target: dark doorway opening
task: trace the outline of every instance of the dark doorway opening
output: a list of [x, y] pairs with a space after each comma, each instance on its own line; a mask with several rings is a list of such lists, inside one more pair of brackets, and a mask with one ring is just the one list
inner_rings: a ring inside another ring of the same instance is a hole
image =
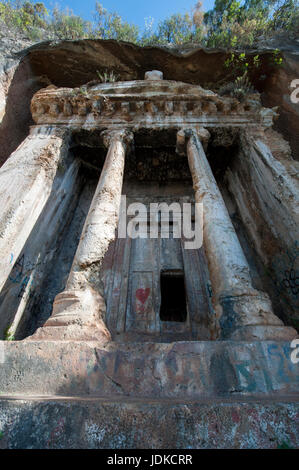
[[184, 280], [184, 276], [183, 272], [177, 271], [165, 271], [161, 273], [160, 281], [161, 291], [161, 300], [160, 317], [161, 321], [185, 322], [187, 317], [186, 298], [185, 284]]

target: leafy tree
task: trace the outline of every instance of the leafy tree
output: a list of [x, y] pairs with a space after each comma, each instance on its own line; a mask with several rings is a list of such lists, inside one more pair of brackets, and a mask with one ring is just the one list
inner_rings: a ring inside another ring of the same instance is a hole
[[52, 14], [51, 29], [56, 37], [60, 39], [78, 39], [90, 36], [91, 32], [91, 23], [84, 20], [79, 16], [74, 15], [72, 11], [68, 9], [62, 11], [57, 7], [55, 7]]
[[272, 20], [270, 22], [270, 28], [277, 31], [282, 30], [297, 32], [298, 34], [299, 28], [299, 2], [296, 0], [289, 0], [281, 2], [277, 2], [278, 4], [276, 10], [274, 11]]
[[193, 11], [193, 25], [197, 28], [201, 28], [203, 23], [204, 18], [204, 14], [202, 10], [202, 3], [201, 1], [197, 1]]
[[43, 28], [47, 26], [46, 19], [47, 15], [48, 17], [48, 12], [46, 8], [43, 3], [37, 3], [33, 4], [27, 1], [23, 4], [23, 14], [27, 16], [27, 20], [30, 25]]
[[156, 33], [152, 33], [152, 25], [142, 38], [141, 42], [143, 45], [154, 44], [175, 44], [177, 45], [189, 42], [197, 42], [201, 40], [203, 36], [203, 21], [204, 15], [201, 9], [203, 4], [199, 0], [190, 14], [186, 13], [185, 15], [175, 14], [163, 21], [159, 22]]
[[192, 30], [192, 20], [188, 14], [183, 15], [179, 14], [174, 14], [169, 18], [159, 23], [158, 28], [157, 34], [158, 42], [165, 43], [182, 44], [190, 41], [192, 36], [191, 28]]
[[207, 26], [206, 45], [214, 47], [220, 46], [229, 47], [243, 47], [252, 46], [259, 36], [268, 37], [272, 35], [274, 31], [283, 30], [294, 31], [298, 30], [299, 19], [298, 10], [298, 0], [289, 0], [285, 1], [277, 0], [245, 0], [244, 2], [235, 0], [216, 0], [213, 9], [207, 12], [204, 16], [204, 22]]
[[56, 7], [48, 12], [43, 3], [26, 0], [5, 0], [0, 2], [0, 17], [8, 27], [19, 30], [33, 40], [46, 39], [50, 37], [77, 39], [88, 37], [121, 40], [136, 43], [141, 45], [172, 44], [178, 45], [190, 42], [199, 43], [204, 46], [245, 49], [253, 45], [259, 37], [267, 38], [277, 34], [286, 33], [290, 36], [298, 36], [299, 26], [299, 11], [298, 0], [216, 0], [213, 9], [203, 14], [201, 1], [197, 1], [191, 12], [183, 15], [179, 13], [174, 14], [162, 21], [154, 28], [154, 20], [150, 18], [146, 20], [145, 31], [141, 35], [138, 27], [125, 21], [116, 12], [112, 13], [105, 9], [100, 2], [96, 2], [94, 19], [92, 23], [85, 20], [68, 9], [62, 11]]
[[137, 43], [139, 34], [139, 28], [124, 21], [122, 19], [117, 13], [110, 13], [102, 6], [100, 2], [96, 2], [95, 26], [93, 36], [102, 39], [113, 39]]
[[[0, 16], [8, 27], [14, 28], [27, 33], [29, 37], [37, 34], [34, 33], [36, 29], [47, 28], [47, 23], [46, 18], [48, 15], [48, 11], [42, 2], [34, 3], [27, 1], [18, 0], [14, 1], [6, 0], [8, 1], [0, 2]], [[38, 38], [40, 39], [42, 35], [42, 31], [39, 31]]]

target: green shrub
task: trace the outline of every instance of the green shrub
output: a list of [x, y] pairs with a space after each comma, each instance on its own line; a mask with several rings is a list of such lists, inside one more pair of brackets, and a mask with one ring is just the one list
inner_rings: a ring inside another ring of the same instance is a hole
[[119, 78], [119, 76], [112, 71], [107, 71], [99, 72], [97, 69], [97, 75], [101, 83], [103, 83], [116, 82]]
[[254, 92], [254, 89], [248, 77], [247, 72], [245, 70], [244, 74], [238, 77], [232, 82], [230, 82], [222, 86], [219, 90], [219, 94], [223, 96], [224, 95], [228, 95], [236, 98], [240, 101], [242, 101], [246, 96], [247, 95]]

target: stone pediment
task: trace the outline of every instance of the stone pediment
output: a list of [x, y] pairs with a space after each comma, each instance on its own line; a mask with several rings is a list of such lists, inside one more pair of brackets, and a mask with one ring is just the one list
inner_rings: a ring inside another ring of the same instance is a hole
[[172, 80], [136, 80], [138, 81], [133, 81], [109, 83], [96, 85], [90, 88], [90, 91], [94, 93], [98, 92], [108, 96], [130, 97], [130, 98], [135, 96], [140, 99], [156, 99], [157, 97], [173, 99], [178, 96], [192, 99], [197, 98], [215, 97], [217, 96], [214, 92], [204, 89], [200, 86]]
[[124, 126], [134, 128], [147, 127], [156, 128], [163, 127], [216, 126], [225, 126], [260, 125], [266, 127], [271, 126], [276, 113], [261, 106], [259, 93], [249, 95], [242, 103], [232, 97], [223, 97], [198, 85], [193, 85], [181, 82], [164, 80], [139, 80], [99, 84], [92, 86], [87, 85], [80, 88], [58, 88], [51, 86], [41, 90], [34, 95], [31, 105], [32, 116], [36, 124], [51, 124], [68, 125], [73, 128], [79, 128], [90, 129], [111, 126], [119, 127]]

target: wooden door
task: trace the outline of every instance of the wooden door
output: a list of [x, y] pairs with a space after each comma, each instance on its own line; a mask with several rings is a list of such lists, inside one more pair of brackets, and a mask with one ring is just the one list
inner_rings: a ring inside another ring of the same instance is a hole
[[[188, 250], [184, 248], [183, 240], [171, 238], [167, 239], [155, 239], [145, 238], [129, 239], [117, 239], [111, 246], [105, 258], [101, 274], [104, 282], [104, 289], [107, 308], [106, 323], [114, 339], [132, 340], [145, 335], [153, 335], [156, 339], [160, 336], [162, 341], [193, 340], [209, 340], [211, 328], [213, 321], [213, 312], [210, 299], [209, 280], [207, 265], [203, 249], [197, 250]], [[160, 275], [168, 271], [174, 271], [181, 272], [184, 277], [187, 309], [186, 321], [182, 322], [168, 321], [161, 321], [160, 316], [161, 296]]]

